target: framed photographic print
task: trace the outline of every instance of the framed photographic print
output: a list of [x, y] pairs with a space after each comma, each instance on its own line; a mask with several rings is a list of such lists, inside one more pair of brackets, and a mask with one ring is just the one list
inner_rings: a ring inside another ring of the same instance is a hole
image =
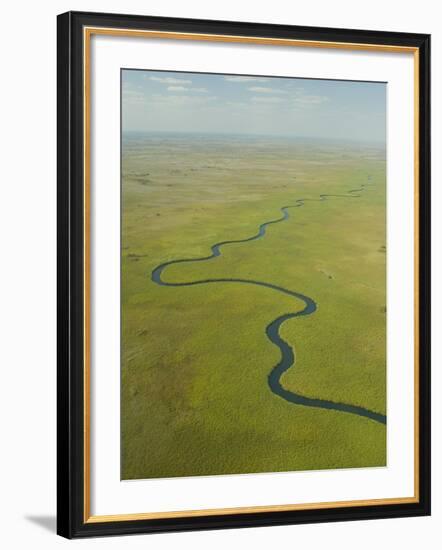
[[58, 16], [58, 533], [68, 538], [122, 534], [425, 515], [430, 513], [430, 88], [429, 81], [430, 39], [429, 35], [72, 12]]

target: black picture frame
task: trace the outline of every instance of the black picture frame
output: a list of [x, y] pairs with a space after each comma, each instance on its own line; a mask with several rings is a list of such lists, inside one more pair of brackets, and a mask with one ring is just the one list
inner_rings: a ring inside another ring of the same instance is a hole
[[[430, 515], [430, 35], [417, 34], [279, 25], [76, 12], [69, 12], [58, 16], [57, 102], [58, 212], [58, 286], [57, 290], [58, 312], [57, 355], [58, 398], [57, 403], [58, 457], [57, 510], [59, 535], [69, 538], [209, 529], [218, 529], [336, 521]], [[419, 439], [418, 500], [412, 503], [241, 513], [186, 517], [101, 521], [88, 522], [85, 512], [84, 410], [85, 400], [84, 369], [84, 149], [84, 46], [83, 33], [85, 27], [107, 27], [111, 28], [256, 37], [352, 44], [382, 45], [414, 48], [419, 61], [418, 83], [419, 87], [418, 118], [419, 170], [418, 233], [419, 255], [418, 260], [419, 282], [418, 289], [419, 381]]]

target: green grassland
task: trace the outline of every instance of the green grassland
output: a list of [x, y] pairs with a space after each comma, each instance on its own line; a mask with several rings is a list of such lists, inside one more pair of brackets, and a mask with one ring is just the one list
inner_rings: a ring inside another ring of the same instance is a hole
[[206, 262], [175, 264], [165, 269], [162, 278], [169, 283], [222, 278], [239, 278], [267, 282], [307, 295], [318, 304], [314, 314], [289, 320], [281, 326], [280, 334], [296, 351], [296, 364], [283, 375], [281, 382], [286, 389], [305, 396], [354, 404], [386, 415], [385, 297], [385, 157], [376, 147], [279, 139], [133, 136], [123, 138], [122, 235], [122, 479], [381, 466], [386, 465], [386, 426], [355, 414], [295, 405], [272, 393], [266, 378], [280, 359], [280, 350], [266, 338], [265, 328], [275, 317], [303, 309], [304, 302], [264, 287], [234, 283], [217, 283], [183, 287], [161, 287], [151, 280], [151, 271], [158, 265], [173, 259], [208, 256], [214, 242], [247, 238], [255, 234], [262, 222], [281, 217], [280, 208], [303, 198], [318, 198], [320, 194], [344, 194], [369, 182], [359, 197], [337, 197], [291, 209], [289, 220], [268, 227], [263, 239], [224, 246], [221, 256]]

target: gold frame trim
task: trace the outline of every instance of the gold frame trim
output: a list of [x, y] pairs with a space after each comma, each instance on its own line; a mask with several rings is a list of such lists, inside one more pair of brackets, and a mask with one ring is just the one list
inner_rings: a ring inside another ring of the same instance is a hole
[[[419, 503], [419, 314], [419, 183], [419, 49], [415, 47], [369, 44], [254, 37], [227, 35], [122, 29], [101, 27], [83, 27], [84, 88], [83, 92], [84, 108], [84, 347], [84, 378], [83, 382], [84, 398], [84, 524], [157, 519], [196, 517], [221, 515], [308, 510], [383, 505]], [[381, 52], [412, 53], [414, 64], [414, 287], [414, 459], [414, 496], [408, 497], [377, 499], [276, 505], [176, 511], [91, 516], [90, 429], [90, 247], [90, 101], [90, 41], [93, 34], [100, 35], [146, 38], [202, 41], [313, 48], [356, 50]]]

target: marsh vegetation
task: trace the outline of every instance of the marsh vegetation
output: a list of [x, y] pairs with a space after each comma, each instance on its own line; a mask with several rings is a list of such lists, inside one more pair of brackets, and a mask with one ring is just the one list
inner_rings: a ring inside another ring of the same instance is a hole
[[[123, 135], [122, 182], [122, 479], [381, 466], [386, 464], [386, 424], [358, 414], [293, 403], [273, 392], [268, 377], [281, 359], [281, 348], [271, 342], [265, 330], [273, 320], [306, 308], [302, 296], [309, 297], [316, 306], [314, 313], [286, 319], [277, 332], [296, 357], [294, 364], [277, 378], [285, 392], [326, 402], [347, 404], [386, 417], [385, 329], [386, 325], [385, 157], [382, 147], [284, 138], [129, 134]], [[305, 198], [302, 208], [294, 207], [284, 221], [267, 225], [264, 238], [251, 239], [265, 221], [281, 219], [281, 208]], [[233, 240], [209, 261], [173, 262], [178, 259], [208, 258], [214, 244]], [[156, 267], [169, 263], [161, 272], [162, 286], [151, 279]], [[269, 285], [288, 290], [293, 294], [275, 292]], [[233, 281], [258, 281], [266, 284], [237, 284]], [[328, 200], [317, 200], [323, 195], [336, 195]], [[208, 284], [182, 284], [201, 281]]]

